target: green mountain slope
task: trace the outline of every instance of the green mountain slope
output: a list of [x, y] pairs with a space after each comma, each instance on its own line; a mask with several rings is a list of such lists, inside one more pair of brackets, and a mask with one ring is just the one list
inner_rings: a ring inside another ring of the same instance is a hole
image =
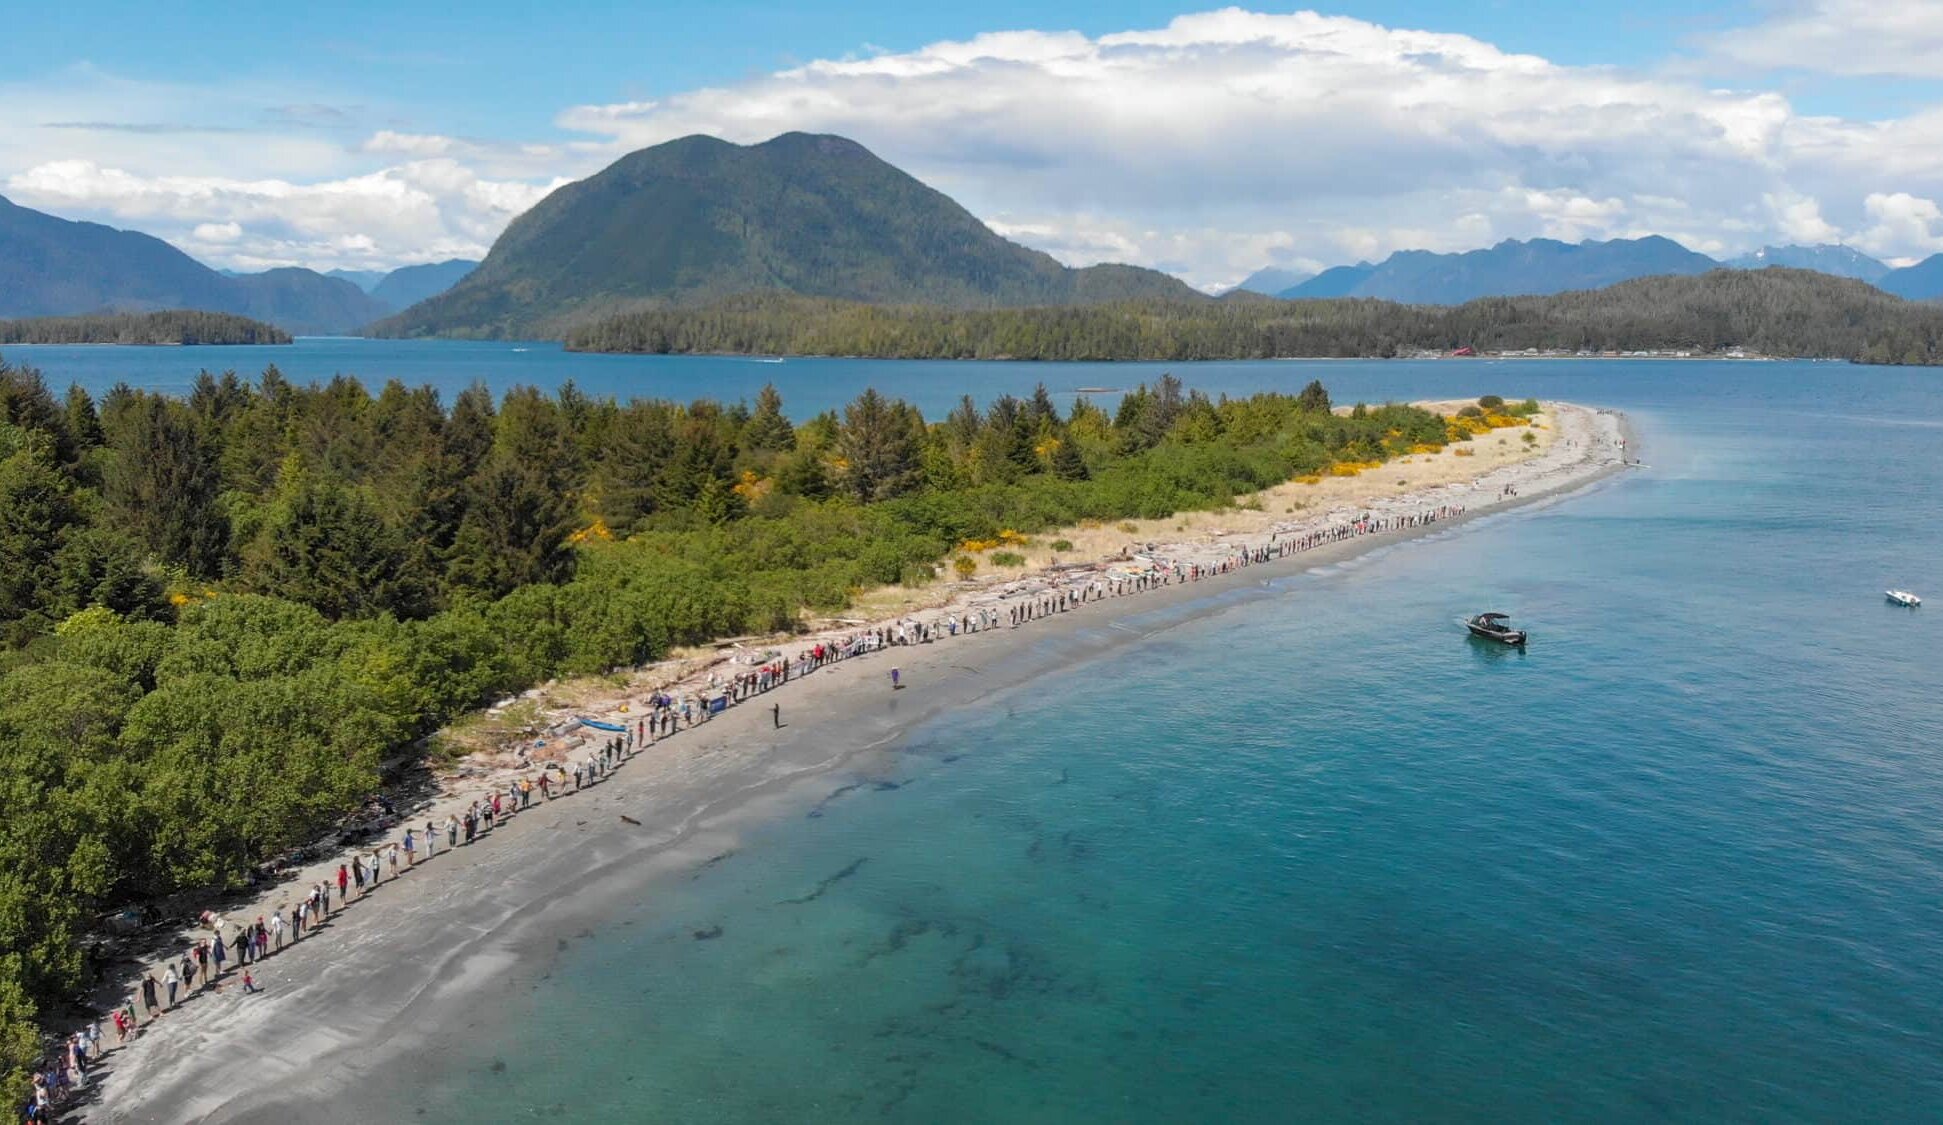
[[748, 147], [697, 135], [635, 152], [588, 179], [561, 188], [510, 225], [478, 268], [451, 290], [379, 325], [380, 335], [498, 335], [561, 334], [568, 326], [629, 309], [694, 303], [750, 292], [776, 291], [873, 303], [910, 303], [971, 307], [1085, 303], [1136, 297], [1196, 298], [1195, 290], [1162, 273], [1123, 265], [1068, 269], [1048, 255], [1005, 240], [953, 201], [844, 138], [791, 133]]
[[59, 218], [0, 199], [0, 319], [90, 315], [106, 311], [141, 312], [169, 309], [229, 313], [267, 321], [288, 332], [326, 334], [354, 332], [389, 310], [352, 282], [297, 268], [274, 269], [263, 273], [227, 275], [213, 270], [164, 241], [142, 233]]
[[55, 316], [89, 313], [112, 307], [143, 311], [162, 308], [195, 308], [236, 312], [234, 283], [158, 238], [93, 223], [71, 222], [0, 199], [0, 318]]

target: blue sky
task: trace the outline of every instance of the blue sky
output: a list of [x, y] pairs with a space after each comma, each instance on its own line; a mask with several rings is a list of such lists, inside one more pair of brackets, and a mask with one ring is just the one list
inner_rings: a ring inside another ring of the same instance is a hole
[[1943, 167], [1925, 153], [1943, 142], [1943, 0], [1886, 6], [1854, 0], [1587, 3], [1366, 0], [1321, 8], [1316, 19], [1261, 5], [1238, 11], [1149, 0], [1102, 4], [912, 2], [514, 5], [485, 0], [463, 6], [356, 2], [323, 9], [110, 3], [19, 6], [6, 20], [8, 70], [0, 76], [0, 192], [26, 205], [153, 231], [220, 265], [380, 266], [483, 251], [506, 221], [557, 183], [588, 174], [623, 151], [694, 129], [750, 142], [790, 127], [844, 132], [959, 199], [1000, 230], [1074, 261], [1120, 258], [1160, 266], [1212, 287], [1269, 261], [1306, 269], [1417, 244], [1456, 249], [1506, 236], [1609, 237], [1657, 231], [1723, 254], [1769, 241], [1845, 240], [1897, 260], [1943, 249]]

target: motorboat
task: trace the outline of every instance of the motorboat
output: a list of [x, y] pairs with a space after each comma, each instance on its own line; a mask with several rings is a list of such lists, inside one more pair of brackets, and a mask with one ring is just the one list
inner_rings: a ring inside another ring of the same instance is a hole
[[1522, 646], [1527, 642], [1526, 631], [1510, 627], [1508, 614], [1488, 612], [1471, 617], [1465, 624], [1470, 633], [1476, 637], [1509, 645]]
[[1891, 589], [1886, 592], [1886, 596], [1889, 601], [1897, 605], [1914, 608], [1922, 604], [1921, 598], [1916, 594], [1902, 590]]

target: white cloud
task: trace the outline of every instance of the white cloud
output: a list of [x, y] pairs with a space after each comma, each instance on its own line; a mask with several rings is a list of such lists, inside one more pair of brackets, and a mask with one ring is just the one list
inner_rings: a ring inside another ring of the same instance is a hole
[[1096, 252], [1146, 264], [1174, 264], [1192, 281], [1212, 288], [1272, 260], [1342, 261], [1412, 246], [1459, 249], [1513, 237], [1589, 238], [1664, 233], [1706, 252], [1734, 252], [1773, 240], [1830, 240], [1871, 228], [1862, 200], [1877, 189], [1943, 192], [1943, 117], [1872, 123], [1801, 115], [1780, 92], [1712, 89], [1683, 79], [1604, 67], [1567, 67], [1461, 35], [1394, 29], [1347, 17], [1221, 10], [1176, 18], [1166, 26], [1090, 38], [1073, 32], [1001, 32], [897, 54], [819, 61], [747, 81], [641, 102], [570, 107], [559, 124], [603, 137], [616, 152], [702, 131], [749, 143], [792, 128], [850, 135], [1028, 241], [1074, 261]]
[[[955, 198], [1000, 230], [1074, 264], [1117, 259], [1168, 269], [1205, 288], [1229, 284], [1266, 263], [1313, 268], [1415, 247], [1458, 251], [1514, 237], [1605, 238], [1661, 233], [1703, 252], [1733, 254], [1770, 241], [1849, 241], [1884, 256], [1915, 256], [1938, 248], [1943, 227], [1920, 206], [1943, 197], [1943, 106], [1874, 122], [1805, 114], [1773, 88], [1712, 88], [1674, 72], [1563, 65], [1464, 35], [1403, 29], [1310, 12], [1267, 14], [1228, 8], [1107, 35], [1021, 30], [832, 60], [651, 99], [566, 107], [556, 123], [579, 138], [475, 139], [414, 124], [407, 108], [374, 106], [321, 89], [155, 86], [81, 69], [59, 81], [0, 86], [0, 185], [27, 205], [150, 229], [222, 264], [387, 265], [482, 251], [511, 218], [565, 178], [586, 175], [627, 150], [698, 132], [752, 143], [792, 129], [846, 134]], [[1939, 3], [1866, 6], [1854, 0], [1813, 0], [1772, 10], [1766, 22], [1706, 42], [1710, 59], [1943, 76]]]
[[442, 156], [452, 152], [459, 144], [454, 138], [432, 134], [414, 134], [397, 132], [390, 130], [381, 130], [365, 140], [361, 146], [361, 150], [368, 153], [392, 154], [420, 157]]
[[221, 244], [235, 243], [243, 234], [241, 225], [232, 221], [223, 223], [198, 223], [192, 230], [191, 237], [202, 243]]
[[1792, 0], [1755, 26], [1738, 28], [1707, 37], [1703, 44], [1719, 58], [1761, 69], [1798, 69], [1848, 76], [1901, 76], [1935, 80], [1943, 75], [1943, 6], [1932, 0]]
[[365, 268], [482, 254], [506, 223], [556, 186], [486, 180], [456, 161], [440, 158], [410, 162], [364, 175], [305, 183], [272, 178], [248, 180], [206, 176], [147, 176], [82, 160], [54, 161], [7, 177], [6, 193], [23, 204], [62, 213], [106, 215], [175, 241], [194, 254], [243, 269], [296, 264], [325, 268]]
[[1934, 200], [1897, 192], [1870, 194], [1865, 201], [1865, 210], [1873, 224], [1854, 241], [1862, 248], [1877, 253], [1910, 257], [1943, 250], [1943, 211]]
[[1842, 232], [1823, 218], [1819, 202], [1814, 198], [1784, 189], [1763, 194], [1763, 202], [1773, 217], [1775, 227], [1789, 242], [1807, 245], [1816, 245], [1839, 241]]

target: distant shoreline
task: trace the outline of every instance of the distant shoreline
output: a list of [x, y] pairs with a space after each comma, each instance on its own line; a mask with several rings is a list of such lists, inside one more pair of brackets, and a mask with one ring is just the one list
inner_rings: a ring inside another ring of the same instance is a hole
[[[255, 967], [263, 995], [245, 997], [233, 980], [113, 1054], [100, 1103], [83, 1115], [89, 1121], [276, 1120], [285, 1122], [340, 1121], [374, 1107], [355, 1104], [369, 1075], [381, 1097], [392, 1064], [438, 1046], [429, 1029], [460, 1029], [501, 1000], [506, 981], [536, 978], [564, 942], [634, 900], [656, 879], [697, 870], [737, 850], [741, 827], [769, 818], [830, 772], [893, 754], [914, 727], [1232, 605], [1236, 596], [1269, 596], [1264, 583], [1456, 528], [1476, 519], [1580, 490], [1620, 472], [1633, 441], [1623, 415], [1579, 410], [1586, 428], [1561, 426], [1571, 443], [1493, 471], [1460, 494], [1393, 496], [1367, 508], [1402, 513], [1446, 503], [1466, 506], [1465, 513], [1425, 526], [1352, 538], [1204, 578], [1086, 604], [1015, 629], [1002, 627], [838, 662], [645, 749], [589, 792], [535, 805], [494, 830], [480, 845], [441, 852], [427, 871], [386, 882], [377, 902], [335, 912], [321, 934]], [[896, 665], [908, 689], [893, 693], [884, 677]], [[781, 706], [787, 726], [771, 730], [770, 704]], [[1269, 540], [1251, 537], [1226, 544], [1233, 553]], [[898, 616], [940, 620], [947, 606]], [[780, 646], [791, 655], [815, 641], [799, 637]], [[976, 602], [1003, 595], [989, 588], [969, 595]]]

